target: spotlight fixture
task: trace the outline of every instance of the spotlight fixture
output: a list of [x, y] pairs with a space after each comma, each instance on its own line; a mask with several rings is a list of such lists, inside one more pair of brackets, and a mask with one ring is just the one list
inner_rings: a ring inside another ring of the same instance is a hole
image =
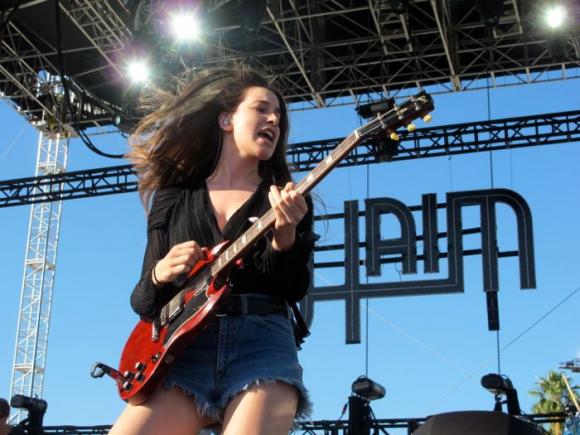
[[497, 26], [504, 11], [504, 4], [503, 0], [476, 0], [476, 6], [480, 13], [482, 19], [485, 25], [492, 27]]
[[496, 402], [494, 410], [497, 411], [501, 411], [501, 396], [505, 396], [508, 410], [508, 413], [512, 415], [521, 415], [521, 411], [518, 398], [517, 392], [513, 386], [511, 381], [506, 375], [493, 374], [488, 374], [482, 377], [480, 384], [495, 396]]
[[17, 395], [12, 396], [10, 403], [11, 407], [25, 409], [28, 411], [28, 418], [24, 420], [25, 424], [26, 432], [31, 435], [42, 435], [44, 432], [40, 429], [43, 425], [43, 419], [47, 409], [48, 405], [46, 401], [42, 399], [34, 398], [17, 394]]
[[272, 0], [250, 0], [252, 1], [242, 2], [239, 3], [239, 18], [243, 31], [248, 35], [256, 35], [261, 27], [261, 22], [267, 8]]
[[191, 13], [171, 14], [171, 31], [175, 39], [179, 42], [188, 42], [199, 38], [201, 31], [201, 25], [197, 17]]
[[352, 387], [352, 392], [353, 394], [369, 401], [380, 399], [384, 397], [386, 392], [385, 388], [367, 377], [362, 375], [353, 382]]
[[399, 153], [399, 141], [388, 137], [376, 137], [373, 142], [373, 151], [378, 162], [389, 162], [393, 160]]
[[547, 25], [552, 29], [554, 29], [562, 27], [566, 19], [566, 10], [564, 6], [560, 4], [556, 4], [558, 5], [553, 5], [546, 10], [545, 19]]
[[377, 114], [386, 112], [390, 110], [394, 107], [395, 103], [394, 99], [390, 98], [366, 104], [360, 105], [356, 107], [356, 111], [361, 118], [369, 119], [373, 117]]
[[129, 78], [133, 83], [138, 84], [145, 83], [149, 78], [149, 67], [145, 61], [134, 60], [129, 63], [127, 69], [127, 73]]
[[389, 0], [389, 4], [393, 13], [400, 14], [398, 15], [403, 14], [407, 12], [408, 6], [408, 0]]

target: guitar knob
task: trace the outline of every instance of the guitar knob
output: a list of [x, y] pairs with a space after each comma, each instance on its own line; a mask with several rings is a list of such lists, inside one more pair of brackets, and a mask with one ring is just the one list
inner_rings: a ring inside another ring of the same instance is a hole
[[134, 375], [134, 373], [128, 370], [123, 373], [123, 378], [127, 380], [128, 381], [132, 379]]
[[133, 386], [131, 382], [127, 381], [123, 384], [123, 388], [125, 391], [129, 391], [131, 390]]
[[427, 123], [431, 121], [432, 120], [432, 116], [429, 114], [428, 114], [423, 117], [423, 121]]
[[400, 139], [399, 135], [395, 132], [391, 132], [390, 137], [391, 140], [396, 141], [398, 142]]
[[146, 365], [141, 362], [137, 362], [135, 365], [135, 370], [138, 371], [142, 371]]
[[406, 127], [409, 132], [412, 132], [416, 130], [416, 125], [411, 123], [406, 126], [408, 127]]
[[141, 382], [143, 381], [145, 377], [143, 373], [141, 372], [139, 372], [136, 376], [136, 378], [135, 376], [136, 381]]

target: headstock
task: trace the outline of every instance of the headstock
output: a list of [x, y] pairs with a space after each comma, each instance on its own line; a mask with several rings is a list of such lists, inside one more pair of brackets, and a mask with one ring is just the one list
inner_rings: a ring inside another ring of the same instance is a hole
[[430, 112], [434, 110], [434, 104], [431, 96], [423, 91], [411, 97], [400, 105], [396, 105], [387, 112], [378, 114], [375, 119], [357, 130], [360, 137], [363, 138], [369, 135], [387, 132], [392, 140], [398, 141], [399, 137], [395, 130], [404, 125], [410, 133], [415, 130], [416, 126], [411, 122], [418, 118], [423, 118], [424, 122], [429, 122], [431, 118]]

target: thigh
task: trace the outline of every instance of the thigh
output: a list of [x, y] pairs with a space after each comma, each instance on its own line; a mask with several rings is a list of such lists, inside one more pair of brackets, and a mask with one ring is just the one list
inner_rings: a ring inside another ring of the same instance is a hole
[[281, 382], [276, 383], [255, 385], [246, 390], [230, 401], [226, 409], [223, 424], [223, 435], [287, 435], [292, 425], [298, 405], [298, 393], [294, 387]]
[[195, 435], [205, 426], [214, 422], [208, 417], [202, 417], [198, 414], [195, 401], [177, 388], [166, 389], [160, 386], [147, 402], [139, 406], [128, 405], [113, 426], [108, 435]]

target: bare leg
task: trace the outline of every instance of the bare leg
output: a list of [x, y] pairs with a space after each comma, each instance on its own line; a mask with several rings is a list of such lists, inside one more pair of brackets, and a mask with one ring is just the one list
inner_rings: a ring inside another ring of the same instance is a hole
[[195, 435], [205, 426], [214, 422], [208, 417], [202, 417], [198, 414], [194, 400], [177, 388], [173, 388], [169, 390], [159, 387], [146, 403], [136, 406], [128, 404], [110, 431], [108, 435]]
[[229, 403], [226, 409], [223, 426], [223, 435], [288, 435], [298, 406], [298, 393], [294, 388], [284, 383], [279, 382], [272, 384], [255, 385], [240, 394]]

